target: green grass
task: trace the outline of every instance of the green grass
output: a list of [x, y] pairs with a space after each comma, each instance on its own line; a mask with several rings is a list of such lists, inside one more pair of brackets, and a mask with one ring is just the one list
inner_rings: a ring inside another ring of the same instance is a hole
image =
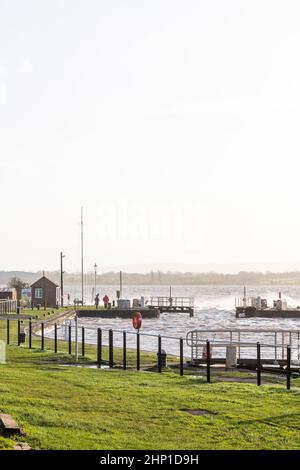
[[[11, 345], [8, 364], [0, 366], [0, 411], [11, 414], [27, 433], [26, 440], [34, 449], [148, 449], [279, 449], [297, 449], [300, 445], [300, 414], [299, 410], [300, 394], [298, 387], [288, 393], [282, 386], [264, 386], [260, 388], [248, 384], [216, 382], [208, 385], [203, 379], [187, 376], [182, 378], [171, 372], [160, 374], [155, 373], [114, 370], [100, 370], [66, 367], [58, 364], [68, 362], [68, 357], [62, 354], [55, 356], [50, 352], [31, 351]], [[199, 408], [218, 413], [213, 415], [193, 416], [182, 410]], [[12, 447], [12, 441], [7, 441], [6, 447]], [[0, 446], [4, 447], [4, 441], [0, 439]]]
[[[60, 353], [56, 355], [52, 352], [53, 341], [46, 341], [47, 350], [40, 351], [40, 340], [34, 340], [34, 349], [29, 350], [27, 345], [20, 347], [13, 344], [7, 348], [8, 358], [7, 365], [0, 365], [0, 412], [10, 413], [26, 432], [24, 439], [33, 449], [277, 449], [300, 449], [300, 379], [292, 380], [292, 391], [286, 391], [283, 380], [271, 376], [268, 384], [258, 388], [255, 384], [224, 382], [227, 378], [252, 378], [252, 373], [213, 373], [213, 383], [207, 384], [204, 377], [189, 375], [181, 377], [171, 369], [161, 374], [148, 371], [138, 372], [131, 370], [125, 372], [120, 369], [102, 370], [83, 367], [70, 367], [62, 364], [74, 364], [74, 358], [66, 354], [67, 349], [65, 343], [59, 342]], [[86, 358], [80, 358], [81, 365], [95, 363], [95, 347], [89, 345]], [[14, 441], [0, 437], [0, 449], [13, 449]], [[200, 416], [188, 414], [186, 409], [204, 409], [214, 413]], [[147, 361], [154, 363], [155, 355], [145, 354], [142, 359], [142, 364]], [[5, 336], [5, 323], [0, 321], [0, 338]], [[128, 352], [129, 360], [135, 365], [135, 354]], [[116, 363], [121, 359], [121, 351], [115, 351]]]

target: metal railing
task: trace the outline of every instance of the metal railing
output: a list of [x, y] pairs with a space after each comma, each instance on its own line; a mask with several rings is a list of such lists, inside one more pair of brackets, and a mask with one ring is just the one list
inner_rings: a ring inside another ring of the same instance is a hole
[[189, 308], [193, 308], [194, 304], [194, 298], [192, 297], [151, 297], [150, 300], [150, 305], [154, 307], [176, 307], [181, 308], [185, 307]]
[[273, 358], [271, 355], [271, 348], [269, 354], [266, 356], [270, 359], [274, 358], [274, 361], [286, 359], [286, 346], [290, 345], [294, 353], [292, 360], [297, 361], [300, 365], [300, 330], [270, 329], [242, 329], [234, 328], [230, 329], [202, 329], [192, 330], [188, 332], [186, 338], [187, 344], [191, 349], [191, 356], [192, 360], [197, 360], [201, 358], [202, 352], [203, 342], [209, 339], [213, 348], [215, 342], [226, 341], [229, 343], [237, 345], [238, 358], [241, 359], [241, 344], [253, 344], [259, 341], [263, 344], [268, 344], [268, 347], [273, 348]]
[[[96, 364], [98, 368], [105, 367], [110, 368], [121, 367], [125, 370], [130, 367], [139, 371], [143, 367], [149, 370], [149, 364], [145, 364], [148, 359], [145, 355], [148, 351], [142, 350], [141, 344], [144, 337], [153, 338], [157, 355], [150, 353], [151, 370], [161, 373], [166, 366], [166, 351], [162, 350], [166, 339], [175, 341], [177, 354], [171, 356], [177, 360], [170, 363], [181, 376], [184, 374], [184, 366], [189, 364], [184, 363], [184, 339], [172, 336], [165, 336], [149, 333], [88, 327], [70, 322], [60, 325], [55, 322], [51, 324], [43, 321], [21, 320], [15, 317], [1, 321], [6, 321], [6, 343], [11, 345], [10, 322], [17, 321], [17, 333], [13, 342], [17, 339], [18, 346], [27, 344], [29, 348], [35, 347], [38, 340], [38, 346], [42, 351], [51, 350], [55, 353], [68, 351], [77, 361], [79, 355], [84, 357], [86, 353], [86, 347], [89, 346], [89, 354], [96, 355]], [[214, 330], [209, 329], [192, 331], [187, 334], [186, 343], [191, 347], [197, 346], [206, 351], [204, 365], [206, 369], [206, 380], [210, 383], [213, 370], [211, 353], [212, 349], [216, 350], [233, 346], [242, 350], [251, 348], [255, 352], [251, 369], [257, 372], [257, 386], [262, 384], [262, 372], [266, 372], [286, 375], [286, 385], [289, 390], [292, 374], [299, 375], [299, 367], [292, 369], [291, 360], [293, 350], [299, 351], [299, 347], [293, 347], [289, 344], [276, 344], [267, 342], [267, 338], [262, 342], [256, 342], [249, 340], [236, 340], [233, 336], [228, 338], [213, 338], [213, 341], [195, 336], [195, 332], [204, 334], [220, 332], [225, 333], [240, 333], [259, 332], [255, 330]], [[284, 347], [286, 360], [283, 368], [266, 368], [263, 364], [263, 358], [262, 350], [272, 350], [273, 348], [282, 350]], [[95, 342], [91, 350], [91, 343], [86, 341], [86, 334], [87, 330], [92, 330]], [[289, 334], [285, 337], [290, 339], [290, 333], [299, 333], [286, 330], [278, 331]], [[275, 330], [264, 330], [260, 332], [279, 333]], [[28, 329], [24, 326], [28, 321]], [[64, 347], [59, 340], [65, 342]], [[33, 335], [35, 335], [35, 341], [33, 344]], [[116, 335], [120, 335], [118, 340]], [[130, 336], [132, 340], [130, 345]]]

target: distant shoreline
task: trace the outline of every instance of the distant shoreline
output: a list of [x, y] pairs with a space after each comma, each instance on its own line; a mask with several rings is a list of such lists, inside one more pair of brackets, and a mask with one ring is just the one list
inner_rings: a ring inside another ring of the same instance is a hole
[[[295, 286], [300, 285], [300, 271], [282, 272], [260, 272], [242, 271], [235, 274], [211, 272], [194, 273], [190, 272], [175, 272], [151, 271], [145, 274], [139, 273], [129, 273], [123, 272], [123, 285], [132, 286], [233, 286]], [[10, 271], [0, 271], [0, 286], [7, 286], [12, 278], [16, 277], [29, 284], [31, 284], [41, 276], [42, 272]], [[106, 272], [97, 274], [97, 284], [105, 286], [119, 286], [119, 280], [120, 276], [119, 272]], [[77, 286], [81, 284], [81, 277], [80, 273], [72, 273], [64, 272], [64, 282], [65, 286]], [[60, 285], [60, 271], [45, 271], [46, 276], [58, 285]], [[88, 286], [93, 286], [95, 281], [94, 272], [84, 273], [84, 285]]]

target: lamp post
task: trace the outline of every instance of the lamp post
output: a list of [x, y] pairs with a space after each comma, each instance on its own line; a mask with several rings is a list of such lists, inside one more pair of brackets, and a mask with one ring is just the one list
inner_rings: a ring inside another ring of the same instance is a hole
[[94, 277], [94, 281], [95, 295], [97, 294], [96, 290], [97, 278], [97, 267], [98, 267], [96, 263], [94, 265], [95, 276]]
[[64, 304], [63, 297], [63, 273], [64, 275], [63, 266], [63, 259], [65, 256], [61, 251], [60, 253], [60, 268], [61, 284], [61, 307], [63, 307], [63, 302]]

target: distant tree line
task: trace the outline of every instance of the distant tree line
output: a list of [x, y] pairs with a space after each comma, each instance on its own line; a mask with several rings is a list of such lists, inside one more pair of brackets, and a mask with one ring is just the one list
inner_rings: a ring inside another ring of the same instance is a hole
[[[123, 283], [129, 285], [257, 285], [296, 284], [300, 284], [300, 271], [277, 273], [269, 272], [257, 272], [241, 271], [235, 274], [227, 274], [212, 272], [197, 273], [187, 272], [164, 272], [158, 270], [143, 274], [139, 273], [123, 273]], [[43, 275], [41, 271], [36, 273], [16, 271], [17, 272], [0, 272], [0, 283], [7, 285], [14, 277], [18, 284], [19, 289], [22, 282], [27, 285], [33, 282]], [[106, 272], [97, 275], [97, 285], [119, 285], [119, 272]], [[64, 281], [65, 285], [78, 285], [81, 281], [81, 274], [64, 272]], [[44, 274], [59, 285], [60, 283], [60, 271], [49, 271]], [[90, 285], [94, 285], [94, 272], [84, 273], [84, 283]]]

